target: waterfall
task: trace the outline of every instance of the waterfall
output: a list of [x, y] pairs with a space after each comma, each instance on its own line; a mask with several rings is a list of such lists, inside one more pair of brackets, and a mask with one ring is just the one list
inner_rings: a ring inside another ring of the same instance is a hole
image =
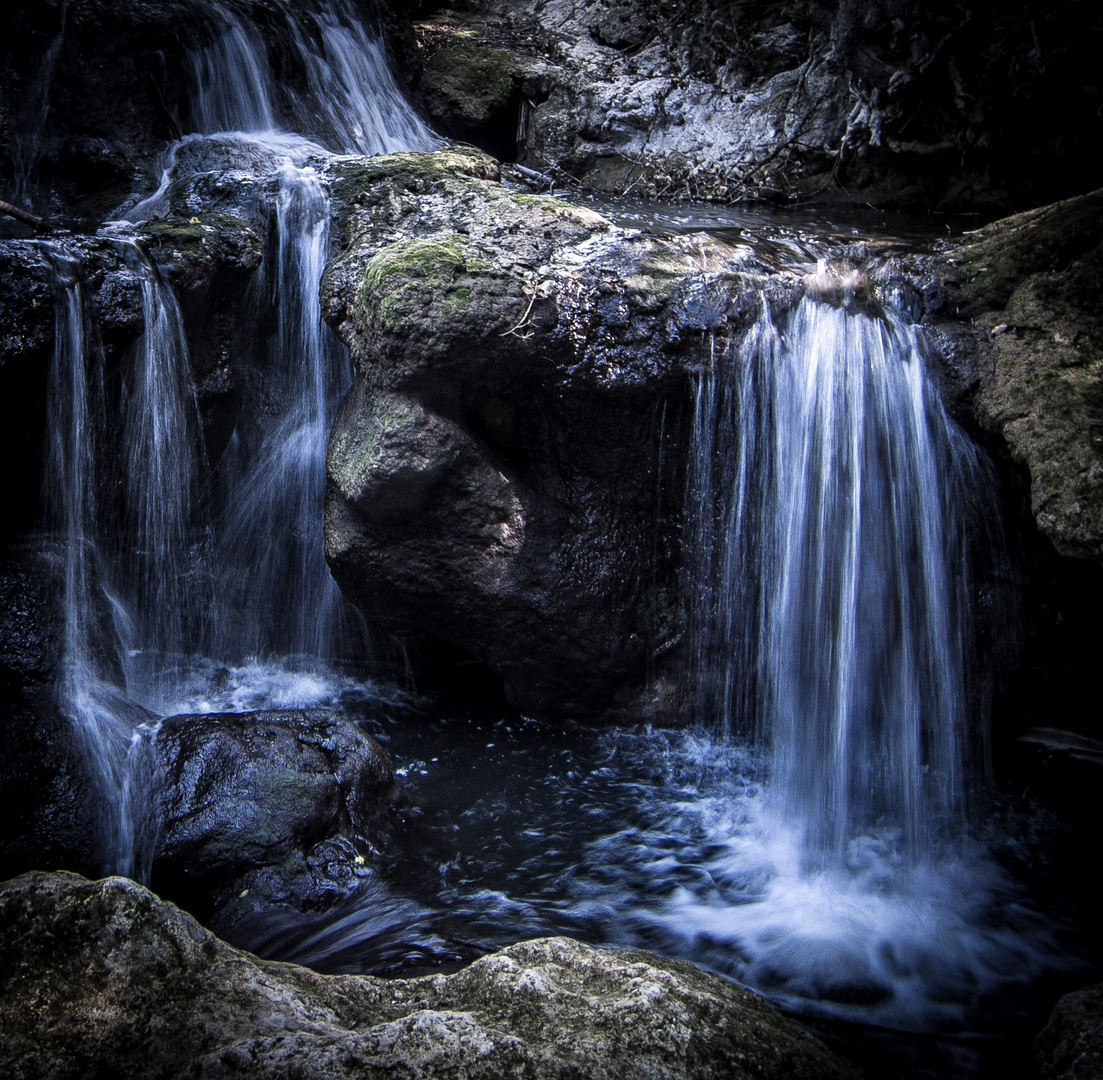
[[928, 854], [937, 839], [961, 831], [971, 750], [966, 685], [970, 639], [969, 516], [991, 512], [985, 460], [949, 419], [926, 372], [919, 333], [894, 311], [866, 312], [852, 296], [840, 303], [807, 296], [776, 324], [766, 310], [728, 365], [706, 372], [698, 383], [690, 480], [692, 576], [704, 602], [692, 637], [704, 713], [727, 730], [736, 728], [770, 747], [772, 787], [780, 816], [801, 834], [806, 867], [818, 870], [860, 859], [860, 847], [875, 841], [914, 861]]
[[147, 715], [122, 693], [109, 611], [110, 599], [103, 585], [95, 492], [101, 464], [96, 450], [102, 430], [103, 374], [99, 353], [89, 345], [89, 316], [80, 275], [81, 265], [60, 246], [42, 243], [44, 261], [56, 292], [55, 345], [48, 381], [49, 450], [48, 455], [49, 501], [52, 523], [63, 544], [63, 637], [56, 691], [59, 711], [67, 717], [85, 750], [92, 779], [98, 783], [101, 814], [97, 826], [105, 871], [141, 878], [148, 877], [154, 831], [147, 801]]
[[198, 412], [180, 309], [174, 293], [135, 243], [123, 240], [123, 256], [140, 281], [144, 330], [134, 354], [131, 376], [125, 390], [123, 444], [126, 487], [126, 548], [119, 556], [117, 592], [129, 599], [131, 618], [125, 636], [127, 686], [131, 696], [153, 710], [162, 707], [176, 679], [175, 659], [192, 644], [207, 598], [190, 572], [196, 531], [195, 515], [203, 458]]
[[336, 404], [352, 380], [348, 356], [320, 317], [319, 284], [328, 248], [328, 198], [314, 170], [286, 162], [280, 170], [274, 266], [263, 272], [260, 293], [276, 312], [271, 336], [258, 344], [260, 358], [252, 402], [248, 402], [222, 467], [226, 504], [218, 547], [219, 586], [212, 642], [213, 655], [239, 661], [250, 655], [295, 654], [324, 659], [334, 656], [341, 638], [344, 601], [325, 563], [322, 528], [326, 446]]
[[[274, 78], [265, 37], [231, 8], [211, 3], [199, 12], [210, 21], [191, 60], [193, 133], [168, 148], [160, 187], [126, 213], [132, 222], [173, 212], [173, 183], [231, 162], [259, 179], [255, 218], [269, 226], [269, 253], [253, 284], [254, 310], [239, 328], [235, 349], [243, 389], [237, 425], [221, 461], [208, 468], [181, 312], [173, 289], [146, 257], [126, 225], [105, 228], [140, 288], [144, 331], [121, 371], [121, 439], [108, 438], [102, 359], [90, 343], [79, 261], [58, 247], [42, 246], [57, 296], [57, 341], [50, 383], [50, 517], [65, 549], [65, 626], [58, 704], [78, 732], [102, 795], [100, 830], [105, 871], [147, 876], [156, 837], [148, 780], [157, 714], [212, 707], [211, 668], [223, 690], [233, 682], [236, 707], [305, 706], [328, 693], [324, 678], [287, 679], [287, 663], [313, 671], [346, 649], [345, 604], [325, 564], [322, 530], [326, 441], [337, 403], [352, 378], [347, 354], [320, 316], [319, 287], [329, 245], [329, 200], [315, 164], [330, 153], [373, 153], [434, 148], [440, 141], [411, 113], [389, 70], [382, 44], [361, 25], [350, 2], [333, 0], [309, 14], [275, 0], [284, 63], [298, 70], [295, 94]], [[241, 671], [267, 662], [278, 670], [259, 673], [260, 688], [243, 688]], [[101, 520], [96, 493], [109, 493]]]
[[192, 56], [192, 130], [206, 135], [220, 132], [259, 133], [294, 131], [333, 152], [366, 155], [436, 147], [440, 142], [411, 111], [393, 77], [381, 39], [368, 33], [347, 0], [335, 0], [311, 14], [278, 1], [290, 49], [289, 63], [300, 75], [304, 85], [293, 95], [272, 77], [267, 47], [259, 32], [232, 9], [218, 10], [219, 27], [212, 42]]

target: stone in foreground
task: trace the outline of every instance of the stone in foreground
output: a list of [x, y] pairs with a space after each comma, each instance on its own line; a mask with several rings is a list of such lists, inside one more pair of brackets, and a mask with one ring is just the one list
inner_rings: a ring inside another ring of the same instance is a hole
[[184, 913], [128, 879], [86, 880], [75, 875], [31, 873], [0, 886], [0, 1074], [26, 1077], [127, 1076], [130, 1080], [192, 1076], [309, 1077], [495, 1078], [782, 1078], [790, 1080], [855, 1076], [851, 1067], [750, 993], [684, 964], [643, 953], [597, 950], [561, 937], [520, 943], [456, 973], [396, 981], [350, 976], [322, 976], [292, 965], [261, 961], [221, 942]]
[[1035, 1075], [1039, 1080], [1093, 1080], [1103, 1075], [1103, 983], [1062, 996], [1049, 1021], [1033, 1043]]

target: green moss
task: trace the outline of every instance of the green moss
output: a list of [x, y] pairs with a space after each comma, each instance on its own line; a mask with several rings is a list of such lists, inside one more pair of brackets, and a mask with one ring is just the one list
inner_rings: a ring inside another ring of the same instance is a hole
[[[374, 255], [365, 269], [360, 297], [360, 315], [366, 319], [375, 314], [390, 328], [405, 320], [432, 312], [433, 316], [447, 318], [469, 306], [472, 298], [471, 286], [455, 284], [460, 275], [488, 266], [483, 260], [470, 257], [460, 237], [450, 237], [442, 240], [407, 240], [391, 245]], [[426, 293], [434, 294], [428, 299], [430, 307], [426, 306]]]
[[517, 205], [526, 208], [530, 207], [558, 211], [569, 211], [573, 209], [566, 203], [552, 196], [517, 193], [512, 193], [509, 198]]
[[151, 237], [170, 242], [175, 246], [180, 246], [201, 241], [208, 234], [208, 230], [239, 232], [251, 231], [246, 223], [237, 216], [221, 213], [205, 213], [195, 218], [172, 217], [143, 223], [139, 229], [142, 233]]
[[500, 167], [495, 159], [473, 147], [457, 146], [434, 152], [409, 152], [378, 156], [366, 161], [361, 160], [337, 162], [332, 167], [332, 176], [359, 188], [366, 188], [387, 180], [409, 188], [462, 176], [478, 179], [495, 180], [500, 179]]

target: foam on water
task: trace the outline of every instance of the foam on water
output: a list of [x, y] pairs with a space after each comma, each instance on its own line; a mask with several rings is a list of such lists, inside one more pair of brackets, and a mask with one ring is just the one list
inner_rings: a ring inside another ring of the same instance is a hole
[[723, 739], [655, 735], [638, 741], [630, 751], [665, 773], [668, 783], [632, 785], [640, 815], [632, 825], [591, 840], [569, 893], [579, 914], [604, 924], [613, 942], [648, 946], [704, 964], [798, 1012], [916, 1031], [957, 1031], [981, 1019], [993, 1001], [1005, 1001], [1044, 972], [1067, 963], [1044, 919], [1030, 907], [1023, 891], [975, 840], [949, 845], [918, 865], [901, 857], [896, 833], [857, 835], [849, 844], [845, 864], [816, 872], [806, 871], [803, 832], [779, 821], [753, 755]]

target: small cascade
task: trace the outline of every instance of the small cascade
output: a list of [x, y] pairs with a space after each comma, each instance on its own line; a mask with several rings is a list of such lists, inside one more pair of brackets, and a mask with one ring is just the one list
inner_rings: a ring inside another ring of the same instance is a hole
[[802, 832], [806, 866], [813, 870], [845, 865], [864, 843], [884, 845], [912, 862], [927, 856], [936, 840], [961, 833], [968, 765], [971, 758], [966, 685], [971, 638], [968, 518], [987, 511], [985, 463], [979, 453], [949, 419], [925, 371], [918, 332], [893, 311], [868, 313], [850, 296], [830, 303], [808, 295], [777, 325], [765, 311], [729, 367], [703, 376], [697, 391], [690, 505], [705, 509], [693, 524], [694, 574], [706, 599], [694, 639], [706, 717], [753, 735], [772, 750], [772, 784], [783, 819]]
[[286, 61], [300, 72], [304, 86], [293, 94], [272, 76], [267, 46], [258, 31], [230, 8], [218, 11], [219, 27], [211, 44], [191, 57], [193, 86], [191, 116], [192, 130], [205, 134], [232, 132], [253, 134], [294, 132], [333, 152], [365, 155], [431, 148], [441, 143], [410, 109], [393, 78], [382, 41], [367, 31], [347, 0], [335, 0], [316, 12], [305, 12], [285, 3], [278, 4], [291, 54]]
[[352, 380], [347, 354], [322, 320], [318, 289], [328, 250], [328, 198], [314, 170], [287, 162], [279, 171], [275, 259], [258, 284], [262, 297], [275, 316], [269, 337], [258, 343], [257, 381], [221, 468], [226, 506], [218, 543], [217, 571], [220, 580], [211, 654], [227, 660], [294, 654], [326, 660], [337, 655], [346, 605], [326, 566], [321, 526], [324, 495], [326, 444], [336, 405]]
[[[309, 14], [279, 0], [272, 6], [284, 62], [299, 71], [294, 92], [273, 77], [266, 39], [230, 7], [210, 3], [198, 12], [212, 22], [191, 63], [193, 132], [168, 149], [161, 186], [126, 214], [134, 221], [172, 212], [172, 184], [229, 164], [258, 178], [256, 221], [270, 223], [268, 256], [254, 284], [255, 311], [238, 329], [239, 371], [243, 389], [236, 429], [216, 469], [208, 469], [180, 309], [173, 290], [122, 225], [106, 228], [140, 287], [144, 333], [121, 371], [121, 441], [109, 439], [101, 357], [89, 344], [79, 262], [58, 247], [42, 246], [57, 295], [57, 344], [50, 384], [50, 514], [65, 551], [65, 636], [59, 694], [61, 709], [80, 733], [103, 796], [101, 823], [104, 870], [146, 877], [155, 845], [148, 743], [160, 716], [211, 697], [195, 683], [233, 671], [259, 684], [239, 695], [250, 707], [311, 705], [328, 693], [325, 679], [310, 676], [349, 651], [345, 603], [325, 564], [322, 527], [327, 437], [337, 403], [352, 378], [347, 355], [321, 317], [318, 288], [329, 251], [329, 200], [315, 164], [332, 153], [373, 153], [434, 148], [440, 142], [412, 113], [389, 72], [382, 44], [365, 29], [347, 0], [331, 0]], [[101, 521], [95, 493], [106, 493]]]
[[105, 871], [146, 879], [151, 861], [155, 836], [148, 804], [147, 713], [125, 697], [108, 597], [103, 585], [95, 492], [102, 468], [97, 449], [102, 430], [103, 374], [98, 351], [90, 347], [86, 306], [79, 263], [57, 245], [42, 244], [44, 259], [57, 294], [54, 351], [48, 386], [49, 432], [49, 504], [56, 534], [62, 539], [64, 572], [62, 596], [64, 635], [57, 688], [59, 711], [68, 718], [83, 745], [93, 778], [100, 784], [101, 809], [98, 830]]
[[192, 646], [209, 599], [194, 573], [196, 514], [203, 459], [198, 412], [180, 309], [173, 291], [134, 242], [123, 241], [123, 256], [140, 281], [144, 332], [135, 351], [131, 376], [125, 392], [123, 454], [125, 461], [127, 523], [124, 536], [128, 546], [119, 559], [118, 593], [127, 597], [131, 618], [127, 630], [127, 686], [131, 696], [153, 710], [161, 710], [178, 679], [179, 656]]

